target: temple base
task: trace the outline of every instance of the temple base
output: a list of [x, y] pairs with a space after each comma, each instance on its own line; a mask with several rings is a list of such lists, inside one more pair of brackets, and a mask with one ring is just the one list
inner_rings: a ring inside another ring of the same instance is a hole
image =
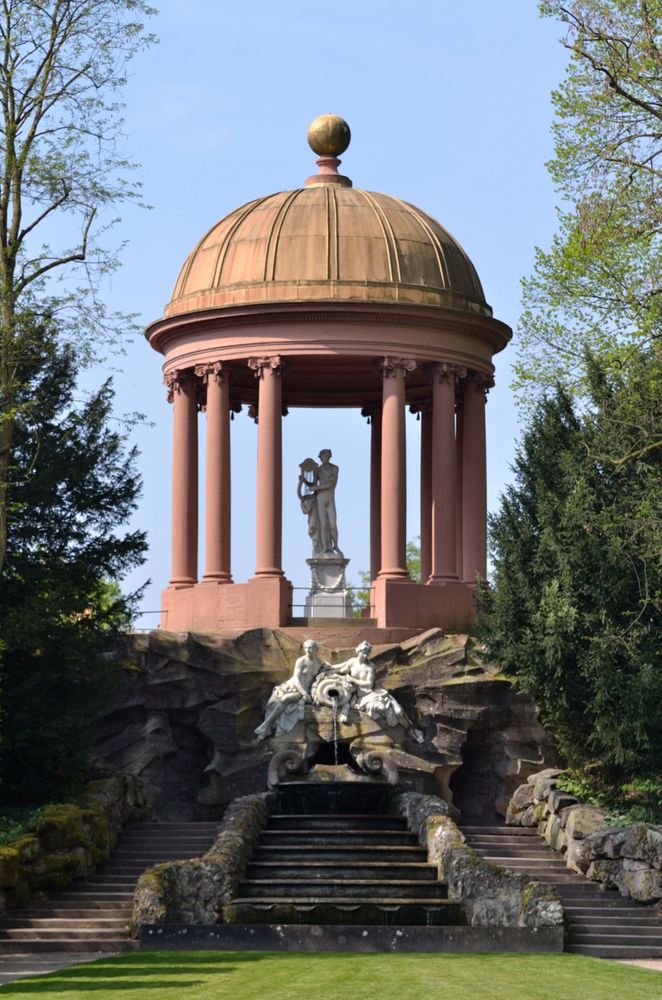
[[291, 616], [292, 584], [284, 577], [256, 577], [244, 583], [238, 584], [203, 581], [192, 586], [183, 588], [167, 587], [162, 594], [161, 628], [168, 631], [213, 631], [225, 629], [243, 629], [265, 627], [276, 628], [286, 623]]
[[464, 583], [450, 582], [443, 585], [433, 584], [418, 584], [407, 581], [378, 579], [374, 582], [374, 595], [375, 615], [378, 627], [410, 627], [422, 630], [431, 627], [439, 627], [448, 632], [461, 633], [469, 630], [475, 614], [473, 591]]

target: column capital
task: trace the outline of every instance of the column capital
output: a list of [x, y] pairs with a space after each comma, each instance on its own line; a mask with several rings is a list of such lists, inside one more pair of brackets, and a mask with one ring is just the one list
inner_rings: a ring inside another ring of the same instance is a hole
[[223, 382], [225, 378], [226, 367], [222, 362], [218, 361], [197, 365], [193, 370], [195, 375], [201, 378], [204, 385], [207, 385], [211, 377], [217, 383]]
[[399, 357], [384, 357], [375, 362], [375, 370], [385, 378], [400, 376], [404, 378], [408, 374], [412, 373], [416, 370], [417, 364], [414, 359]]
[[167, 402], [173, 403], [175, 394], [181, 391], [186, 383], [190, 383], [194, 378], [194, 374], [191, 369], [181, 368], [171, 370], [164, 374], [163, 381], [167, 389]]
[[275, 355], [271, 356], [253, 357], [248, 359], [248, 366], [254, 373], [256, 378], [260, 379], [267, 373], [277, 376], [282, 374], [282, 364], [280, 355]]
[[456, 383], [460, 380], [466, 378], [468, 373], [466, 367], [450, 362], [434, 362], [427, 365], [425, 369], [428, 376], [431, 382], [449, 382]]
[[466, 383], [472, 385], [476, 393], [486, 396], [491, 388], [493, 388], [495, 383], [493, 376], [476, 370], [470, 370], [466, 376]]

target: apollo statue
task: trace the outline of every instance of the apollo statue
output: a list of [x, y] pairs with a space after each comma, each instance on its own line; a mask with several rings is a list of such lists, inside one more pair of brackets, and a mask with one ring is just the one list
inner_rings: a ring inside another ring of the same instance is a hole
[[312, 542], [312, 557], [331, 555], [342, 557], [342, 553], [338, 547], [338, 533], [335, 500], [335, 491], [339, 471], [338, 466], [331, 462], [332, 453], [330, 449], [322, 449], [319, 454], [320, 463], [309, 457], [300, 464], [300, 472], [297, 489], [297, 495], [301, 503], [302, 512], [308, 517], [308, 533]]

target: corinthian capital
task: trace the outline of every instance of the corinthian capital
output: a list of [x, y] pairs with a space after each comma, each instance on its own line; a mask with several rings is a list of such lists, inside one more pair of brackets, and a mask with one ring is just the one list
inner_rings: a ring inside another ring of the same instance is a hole
[[222, 362], [218, 361], [199, 365], [194, 368], [195, 375], [202, 379], [203, 384], [208, 384], [210, 377], [217, 382], [222, 382], [225, 377], [224, 366]]
[[248, 359], [248, 366], [254, 373], [256, 378], [262, 378], [265, 374], [278, 375], [282, 374], [281, 358], [278, 354], [273, 356], [253, 357]]
[[409, 373], [413, 373], [416, 369], [417, 365], [415, 360], [399, 357], [384, 357], [376, 362], [375, 367], [378, 373], [382, 374], [384, 378], [395, 377], [399, 376], [404, 377]]
[[426, 370], [431, 377], [431, 381], [448, 382], [456, 384], [458, 381], [467, 377], [467, 368], [450, 362], [437, 362], [426, 366]]

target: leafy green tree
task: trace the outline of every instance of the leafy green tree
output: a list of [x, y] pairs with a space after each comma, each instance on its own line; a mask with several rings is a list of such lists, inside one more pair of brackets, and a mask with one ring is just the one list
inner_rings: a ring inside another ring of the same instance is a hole
[[[368, 571], [360, 570], [359, 574], [360, 584], [359, 588], [350, 587], [354, 616], [360, 617], [363, 610], [371, 605], [370, 575]], [[415, 540], [410, 540], [406, 546], [406, 565], [412, 580], [419, 583], [421, 579], [420, 546], [420, 536]]]
[[[99, 277], [117, 265], [117, 250], [104, 245], [115, 205], [138, 196], [138, 186], [127, 179], [130, 165], [121, 154], [122, 118], [118, 96], [125, 83], [128, 64], [137, 51], [153, 39], [145, 33], [140, 18], [154, 13], [144, 0], [0, 0], [0, 569], [4, 560], [7, 528], [5, 499], [15, 423], [22, 396], [21, 372], [35, 332], [34, 317], [58, 313], [60, 329], [80, 346], [88, 332], [97, 338], [127, 318], [106, 315], [97, 293]], [[82, 279], [81, 287], [60, 284], [54, 293], [49, 277], [66, 274], [68, 282], [77, 272]]]
[[520, 398], [529, 403], [560, 382], [571, 392], [586, 392], [589, 374], [584, 361], [587, 350], [604, 365], [621, 366], [639, 349], [661, 338], [662, 262], [660, 239], [662, 223], [662, 0], [543, 0], [539, 7], [543, 16], [558, 19], [566, 28], [564, 43], [571, 54], [565, 80], [553, 95], [555, 111], [555, 155], [549, 167], [563, 206], [559, 213], [559, 229], [549, 250], [537, 249], [533, 275], [524, 282], [524, 312], [519, 329], [518, 383], [527, 390]]
[[[588, 767], [606, 783], [659, 773], [662, 757], [662, 534], [662, 359], [651, 349], [639, 352], [621, 372], [586, 358], [588, 407], [580, 413], [565, 390], [539, 402], [516, 458], [514, 483], [507, 490], [490, 524], [494, 566], [494, 588], [483, 591], [481, 630], [492, 656], [532, 694], [569, 764]], [[651, 447], [641, 448], [641, 440], [651, 441]]]
[[108, 381], [83, 404], [74, 404], [76, 358], [71, 348], [59, 346], [52, 330], [43, 326], [34, 337], [32, 357], [24, 360], [29, 373], [19, 394], [8, 498], [9, 531], [6, 562], [0, 574], [0, 618], [4, 648], [0, 668], [0, 692], [3, 738], [0, 750], [0, 799], [10, 803], [38, 803], [72, 793], [82, 780], [90, 745], [90, 720], [109, 694], [114, 678], [113, 669], [105, 656], [115, 634], [129, 626], [135, 598], [124, 598], [114, 581], [143, 561], [145, 534], [124, 527], [137, 504], [141, 481], [135, 471], [136, 451], [125, 446], [123, 431], [111, 428], [112, 387]]

